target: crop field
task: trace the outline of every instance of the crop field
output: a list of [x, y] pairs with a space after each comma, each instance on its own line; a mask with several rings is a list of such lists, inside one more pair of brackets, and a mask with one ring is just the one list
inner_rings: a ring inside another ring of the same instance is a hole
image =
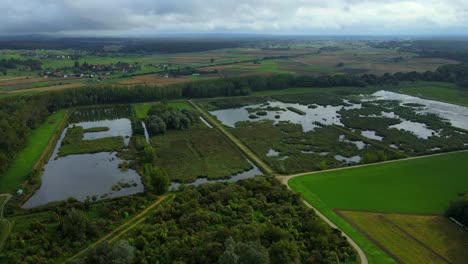
[[190, 78], [185, 77], [167, 78], [155, 75], [141, 75], [143, 76], [139, 76], [131, 77], [130, 79], [119, 81], [116, 82], [119, 84], [132, 85], [145, 84], [157, 84], [162, 85], [167, 84], [180, 83], [190, 81]]
[[160, 166], [168, 172], [171, 180], [183, 182], [192, 182], [198, 177], [205, 177], [211, 179], [225, 178], [238, 173], [251, 169], [252, 166], [246, 159], [223, 135], [213, 128], [209, 128], [201, 122], [199, 122], [188, 130], [180, 131], [169, 131], [162, 135], [158, 135], [151, 138], [152, 144], [156, 150], [157, 159]]
[[417, 71], [421, 72], [428, 71], [432, 71], [443, 65], [458, 63], [457, 61], [434, 58], [418, 58], [410, 53], [399, 53], [393, 50], [378, 49], [372, 48], [354, 48], [347, 47], [342, 50], [322, 52], [318, 54], [305, 55], [291, 58], [285, 58], [262, 61], [256, 63], [250, 62], [225, 65], [217, 65], [199, 68], [203, 71], [208, 71], [217, 70], [222, 75], [235, 76], [256, 73], [285, 73], [303, 75], [318, 75], [343, 73], [354, 74], [371, 73], [376, 74]]
[[295, 191], [301, 193], [306, 200], [336, 224], [355, 240], [363, 249], [373, 263], [388, 263], [392, 261], [380, 250], [347, 222], [333, 211], [334, 209], [347, 210], [361, 210], [381, 212], [420, 214], [442, 214], [449, 202], [457, 197], [458, 193], [464, 192], [468, 183], [468, 177], [466, 177], [468, 152], [460, 152], [435, 156], [360, 167], [301, 176], [290, 180], [288, 185]]
[[65, 111], [61, 110], [53, 114], [38, 128], [32, 131], [29, 140], [28, 144], [18, 155], [15, 162], [8, 172], [0, 178], [0, 192], [13, 192], [17, 190], [25, 180], [29, 174], [33, 169], [34, 166], [41, 156], [46, 148], [47, 150], [50, 139], [55, 135], [59, 136], [61, 131], [57, 130], [65, 117]]
[[[370, 73], [379, 74], [400, 72], [421, 71], [434, 70], [438, 67], [447, 64], [453, 64], [458, 62], [452, 60], [433, 58], [416, 58], [412, 53], [400, 53], [396, 50], [367, 48], [357, 48], [323, 52], [319, 54], [308, 55], [292, 59], [296, 62], [308, 65], [319, 65], [323, 67], [335, 68], [335, 72], [343, 71], [350, 73]], [[339, 62], [344, 64], [340, 67], [336, 67]]]
[[361, 211], [351, 211], [341, 210], [336, 212], [349, 222], [396, 259], [404, 263], [464, 263], [468, 257], [468, 253], [465, 249], [468, 248], [468, 236], [464, 230], [445, 217], [438, 215], [392, 214], [394, 213], [377, 213]]

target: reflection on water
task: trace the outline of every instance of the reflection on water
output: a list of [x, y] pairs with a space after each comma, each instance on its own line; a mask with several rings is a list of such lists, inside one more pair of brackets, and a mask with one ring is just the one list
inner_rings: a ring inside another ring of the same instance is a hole
[[352, 141], [347, 139], [345, 135], [340, 135], [339, 137], [339, 141], [342, 142], [349, 143], [355, 145], [358, 150], [361, 150], [363, 149], [368, 145], [362, 141]]
[[382, 141], [383, 137], [379, 136], [376, 135], [376, 131], [370, 130], [364, 130], [366, 131], [361, 131], [361, 135], [367, 138], [376, 140], [381, 141]]
[[[348, 102], [344, 102], [345, 105], [341, 106], [333, 106], [329, 105], [325, 106], [318, 105], [314, 105], [314, 108], [310, 108], [306, 105], [295, 103], [285, 103], [278, 101], [268, 101], [267, 103], [245, 106], [240, 108], [226, 109], [211, 111], [210, 113], [215, 116], [225, 125], [233, 128], [237, 122], [244, 121], [249, 121], [272, 120], [276, 124], [282, 121], [288, 121], [295, 124], [300, 124], [305, 132], [311, 131], [318, 127], [317, 123], [324, 125], [335, 125], [344, 126], [341, 122], [340, 116], [337, 112], [343, 109], [354, 109], [361, 108], [361, 104], [352, 104]], [[248, 112], [248, 108], [260, 109], [266, 112], [266, 115], [261, 115], [254, 119], [248, 117], [252, 114]], [[297, 109], [304, 113], [304, 116], [288, 109], [288, 107]], [[268, 111], [268, 107], [282, 108], [280, 110]]]
[[275, 150], [271, 148], [270, 148], [267, 154], [265, 155], [268, 157], [274, 156], [278, 156], [280, 153], [280, 152]]
[[404, 120], [404, 121], [400, 123], [395, 125], [389, 126], [389, 128], [394, 128], [400, 130], [407, 131], [415, 135], [420, 138], [425, 139], [427, 139], [432, 136], [438, 136], [437, 132], [433, 130], [428, 128], [425, 124], [417, 122], [407, 121], [409, 120]]
[[361, 161], [361, 157], [358, 155], [351, 157], [345, 157], [341, 155], [335, 155], [334, 158], [339, 161], [343, 162], [347, 164], [354, 163], [359, 163]]
[[83, 140], [92, 140], [107, 137], [121, 136], [124, 137], [124, 141], [126, 145], [128, 145], [130, 138], [132, 134], [132, 129], [130, 120], [126, 118], [119, 118], [121, 119], [108, 120], [85, 122], [81, 122], [69, 125], [72, 126], [80, 126], [86, 129], [96, 127], [107, 127], [110, 129], [106, 131], [94, 132], [90, 132], [84, 133]]
[[210, 128], [213, 128], [213, 126], [206, 121], [202, 116], [199, 116], [200, 120], [207, 126]]
[[[195, 181], [191, 183], [185, 184], [183, 185], [190, 186], [198, 186], [202, 184], [208, 183], [227, 182], [235, 182], [244, 179], [252, 178], [255, 176], [259, 175], [263, 175], [263, 174], [260, 169], [253, 164], [250, 160], [246, 160], [253, 166], [253, 168], [247, 171], [239, 173], [227, 179], [211, 180], [210, 180], [206, 178], [199, 178]], [[181, 184], [177, 182], [172, 182], [169, 189], [170, 191], [174, 191], [178, 190]]]
[[424, 107], [419, 107], [415, 109], [416, 112], [421, 114], [428, 113], [436, 114], [445, 119], [449, 120], [454, 127], [456, 127], [468, 130], [468, 107], [453, 104], [437, 101], [424, 99], [416, 97], [392, 92], [382, 90], [372, 94], [377, 100], [395, 100], [400, 101], [402, 105], [410, 103], [424, 105]]
[[149, 144], [150, 142], [149, 134], [147, 130], [146, 125], [142, 120], [141, 122], [144, 132], [144, 134], [146, 142], [147, 143]]
[[[96, 195], [98, 199], [109, 197], [118, 197], [138, 193], [144, 190], [140, 177], [136, 171], [130, 169], [126, 171], [121, 171], [117, 166], [123, 161], [116, 156], [116, 152], [105, 152], [90, 154], [70, 155], [63, 157], [58, 157], [57, 153], [67, 131], [67, 127], [63, 132], [48, 163], [44, 167], [44, 172], [41, 177], [41, 186], [27, 202], [22, 207], [29, 208], [45, 204], [56, 201], [65, 200], [70, 197], [83, 201], [88, 197]], [[130, 120], [117, 119], [115, 120], [107, 120], [100, 122], [84, 122], [75, 124], [86, 128], [107, 126], [111, 129], [105, 133], [98, 132], [94, 133], [88, 133], [87, 139], [92, 139], [116, 135], [121, 136], [132, 135]], [[129, 183], [133, 186], [116, 191], [112, 191], [112, 187], [119, 183]]]

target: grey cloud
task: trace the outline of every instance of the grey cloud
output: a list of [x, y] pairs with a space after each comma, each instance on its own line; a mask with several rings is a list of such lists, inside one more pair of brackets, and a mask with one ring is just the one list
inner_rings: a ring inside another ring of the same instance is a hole
[[249, 0], [227, 1], [201, 0], [167, 1], [143, 0], [22, 0], [0, 0], [2, 8], [0, 12], [0, 33], [76, 33], [85, 32], [93, 34], [105, 33], [110, 34], [146, 34], [191, 32], [197, 33], [212, 32], [307, 34], [383, 34], [387, 32], [398, 33], [424, 33], [436, 30], [454, 33], [466, 33], [468, 20], [468, 1], [458, 0], [439, 1], [435, 0], [377, 0], [373, 1], [365, 0], [281, 0]]

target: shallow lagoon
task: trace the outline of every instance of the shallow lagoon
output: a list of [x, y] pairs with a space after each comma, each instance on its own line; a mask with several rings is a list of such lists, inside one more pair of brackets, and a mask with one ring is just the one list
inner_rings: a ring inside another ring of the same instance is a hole
[[[208, 183], [215, 183], [234, 182], [245, 179], [252, 178], [258, 175], [263, 175], [263, 174], [260, 169], [256, 166], [249, 160], [246, 160], [253, 166], [250, 170], [239, 173], [230, 177], [230, 178], [226, 179], [222, 179], [212, 180], [205, 178], [199, 178], [195, 181], [191, 183], [187, 183], [183, 185], [187, 186], [197, 186]], [[172, 182], [169, 188], [170, 191], [175, 191], [179, 189], [181, 185], [180, 183], [176, 182]]]
[[[345, 100], [343, 101], [343, 106], [330, 106], [332, 105], [323, 106], [314, 104], [313, 107], [296, 103], [285, 103], [278, 101], [268, 101], [267, 103], [251, 105], [238, 108], [216, 110], [209, 112], [213, 115], [225, 125], [229, 127], [235, 127], [236, 122], [246, 121], [250, 121], [254, 122], [264, 120], [273, 120], [275, 124], [282, 121], [288, 121], [295, 124], [300, 124], [302, 127], [304, 132], [312, 131], [319, 126], [317, 123], [324, 125], [334, 125], [343, 126], [340, 119], [338, 112], [343, 109], [353, 109], [360, 108], [362, 104], [352, 104]], [[254, 119], [248, 117], [252, 114], [256, 112], [249, 113], [248, 108], [264, 110], [267, 115], [259, 115]], [[305, 113], [302, 115], [288, 109], [288, 107], [297, 109]], [[268, 107], [280, 108], [281, 110], [276, 111], [274, 110], [269, 112]]]
[[414, 108], [416, 112], [421, 114], [430, 113], [435, 114], [443, 118], [449, 120], [452, 126], [468, 130], [468, 107], [453, 104], [437, 101], [424, 99], [417, 97], [382, 90], [371, 95], [377, 100], [395, 100], [401, 102], [401, 105], [416, 104], [422, 105], [425, 107], [416, 107]]
[[[47, 164], [44, 167], [44, 171], [41, 177], [41, 186], [23, 206], [25, 208], [30, 208], [56, 201], [65, 200], [71, 197], [83, 201], [88, 197], [95, 195], [99, 199], [110, 197], [118, 197], [138, 193], [143, 191], [143, 186], [140, 177], [136, 171], [130, 169], [126, 171], [121, 171], [117, 166], [123, 161], [116, 156], [116, 152], [105, 152], [90, 154], [70, 155], [63, 157], [58, 157], [58, 150], [68, 129], [65, 129], [56, 145], [53, 153]], [[116, 119], [110, 120], [74, 123], [70, 125], [83, 126], [84, 128], [101, 127], [109, 127], [109, 131], [86, 133], [84, 135], [84, 140], [89, 140], [111, 136], [123, 136], [126, 144], [128, 144], [129, 138], [132, 134], [130, 120], [126, 119]], [[113, 191], [112, 186], [121, 183], [130, 183], [131, 187]]]

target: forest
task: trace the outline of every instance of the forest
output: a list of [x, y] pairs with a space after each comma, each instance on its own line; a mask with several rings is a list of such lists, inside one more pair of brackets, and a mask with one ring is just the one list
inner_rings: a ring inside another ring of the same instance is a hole
[[356, 254], [339, 232], [330, 228], [320, 221], [312, 210], [306, 208], [300, 196], [291, 192], [273, 178], [258, 177], [233, 184], [211, 184], [183, 189], [170, 203], [166, 203], [157, 211], [125, 237], [134, 249], [134, 263], [286, 263], [339, 263], [355, 261]]

